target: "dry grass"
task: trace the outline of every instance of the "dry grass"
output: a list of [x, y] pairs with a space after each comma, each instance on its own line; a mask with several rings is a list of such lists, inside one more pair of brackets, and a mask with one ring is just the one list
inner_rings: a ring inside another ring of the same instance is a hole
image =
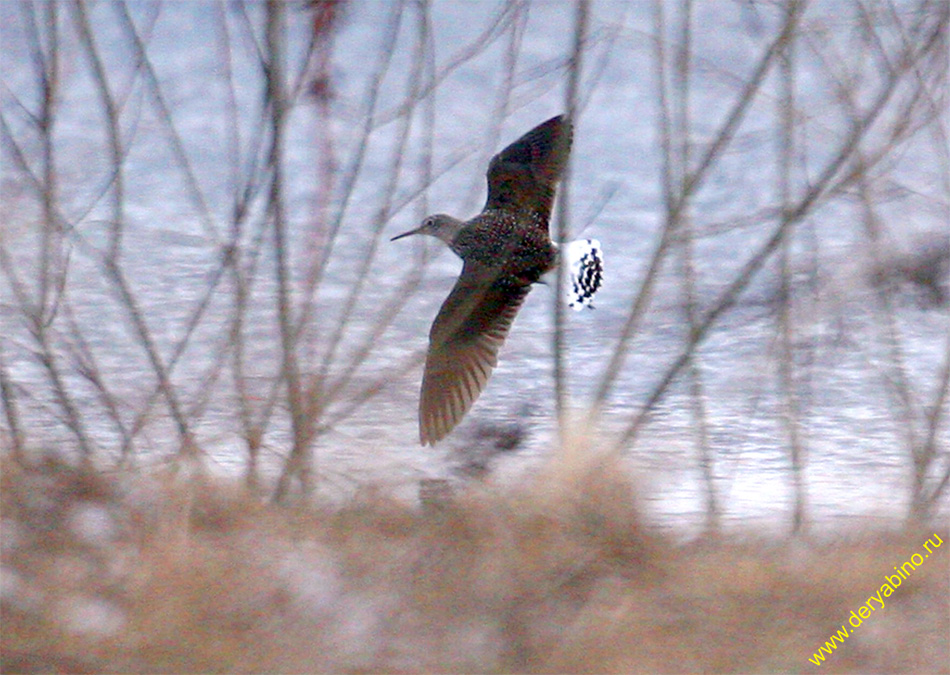
[[3, 475], [2, 667], [4, 672], [698, 672], [764, 672], [824, 670], [834, 672], [948, 672], [948, 574], [950, 551], [938, 550], [819, 669], [807, 659], [883, 583], [883, 576], [918, 550], [932, 531], [857, 535], [828, 542], [705, 539], [682, 546], [646, 529], [638, 514], [635, 488], [609, 456], [579, 461], [554, 460], [530, 483], [506, 491], [480, 484], [423, 508], [396, 501], [380, 491], [366, 490], [343, 507], [271, 506], [235, 484], [183, 472], [166, 476], [103, 475], [54, 461], [26, 468], [6, 460]]

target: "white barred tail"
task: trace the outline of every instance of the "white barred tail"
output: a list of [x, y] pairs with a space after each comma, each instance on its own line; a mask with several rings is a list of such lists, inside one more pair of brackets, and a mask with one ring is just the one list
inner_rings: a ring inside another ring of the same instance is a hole
[[599, 241], [592, 239], [586, 239], [569, 242], [561, 246], [561, 253], [568, 272], [565, 291], [567, 304], [572, 308], [579, 311], [586, 307], [593, 308], [592, 301], [595, 294], [602, 284], [604, 260]]

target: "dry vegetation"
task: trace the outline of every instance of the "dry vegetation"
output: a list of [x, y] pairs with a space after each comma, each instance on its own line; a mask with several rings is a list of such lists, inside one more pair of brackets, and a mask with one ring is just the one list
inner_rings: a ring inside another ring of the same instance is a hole
[[234, 484], [183, 471], [167, 475], [106, 475], [53, 460], [27, 467], [6, 460], [2, 480], [3, 544], [3, 672], [784, 672], [950, 672], [949, 550], [938, 550], [819, 669], [807, 659], [881, 584], [886, 574], [920, 548], [932, 530], [853, 536], [844, 539], [769, 541], [753, 536], [677, 543], [644, 527], [636, 506], [637, 489], [609, 456], [584, 460], [564, 456], [551, 460], [530, 483], [508, 490], [481, 484], [423, 507], [400, 502], [369, 488], [341, 507], [273, 506]]

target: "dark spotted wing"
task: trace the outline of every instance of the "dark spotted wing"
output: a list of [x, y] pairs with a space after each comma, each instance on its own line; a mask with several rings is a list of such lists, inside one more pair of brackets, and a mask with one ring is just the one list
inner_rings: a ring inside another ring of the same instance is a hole
[[421, 391], [419, 412], [420, 438], [422, 445], [437, 443], [459, 423], [481, 393], [497, 363], [497, 354], [506, 338], [513, 320], [530, 289], [530, 285], [519, 285], [493, 278], [497, 272], [467, 261], [453, 289], [443, 304], [432, 326]]
[[514, 212], [535, 214], [540, 217], [539, 222], [546, 226], [551, 213], [556, 185], [568, 160], [572, 139], [572, 124], [562, 116], [557, 116], [536, 127], [501, 151], [491, 160], [487, 174], [488, 196], [485, 209], [500, 209]]

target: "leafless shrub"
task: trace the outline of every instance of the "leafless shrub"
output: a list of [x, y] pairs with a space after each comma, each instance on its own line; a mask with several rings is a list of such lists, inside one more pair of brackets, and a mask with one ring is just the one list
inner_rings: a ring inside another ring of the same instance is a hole
[[[0, 243], [0, 391], [3, 443], [25, 460], [29, 449], [50, 444], [103, 464], [136, 464], [212, 455], [222, 446], [253, 486], [266, 485], [276, 499], [312, 491], [327, 472], [318, 449], [375, 401], [387, 399], [420, 362], [424, 339], [408, 342], [401, 323], [433, 256], [417, 249], [398, 267], [383, 243], [394, 220], [422, 218], [454, 166], [477, 166], [457, 203], [476, 208], [485, 162], [499, 144], [506, 119], [541, 99], [553, 98], [582, 125], [611, 101], [610, 63], [622, 61], [654, 74], [653, 89], [639, 93], [636, 109], [610, 108], [634, 119], [655, 111], [656, 156], [642, 161], [659, 180], [656, 242], [633, 286], [610, 290], [614, 323], [589, 339], [603, 346], [601, 360], [584, 365], [592, 401], [619, 447], [630, 450], [672, 387], [684, 383], [709, 529], [716, 529], [725, 501], [715, 405], [723, 396], [703, 347], [734, 329], [730, 312], [767, 276], [778, 300], [765, 355], [775, 390], [776, 445], [787, 450], [795, 530], [807, 522], [816, 359], [834, 359], [807, 337], [816, 315], [834, 307], [821, 263], [831, 258], [826, 232], [850, 223], [876, 292], [862, 313], [863, 382], [879, 383], [889, 398], [875, 412], [891, 415], [907, 461], [910, 513], [930, 515], [945, 497], [950, 465], [945, 439], [950, 341], [939, 366], [916, 374], [901, 316], [884, 279], [906, 279], [945, 312], [945, 225], [950, 207], [950, 166], [946, 141], [948, 4], [939, 0], [850, 0], [828, 9], [806, 0], [722, 5], [742, 21], [754, 58], [735, 61], [708, 34], [698, 2], [654, 2], [645, 22], [636, 9], [568, 2], [563, 41], [538, 57], [532, 18], [542, 6], [513, 0], [493, 8], [463, 41], [448, 42], [437, 9], [426, 2], [381, 3], [368, 10], [347, 2], [168, 4], [22, 2], [3, 5], [2, 200]], [[561, 195], [555, 236], [567, 238], [579, 220], [630, 223], [631, 212], [610, 213], [615, 196], [634, 189], [633, 178], [589, 180], [599, 169], [579, 142]], [[458, 121], [470, 133], [456, 148], [437, 136], [457, 92], [459, 72], [497, 56], [501, 65], [483, 88], [485, 116]], [[676, 305], [676, 352], [641, 373], [632, 362], [664, 300]], [[554, 304], [552, 357], [557, 418], [575, 404], [569, 368], [572, 352], [559, 302]], [[893, 258], [898, 220], [909, 211], [931, 228], [944, 255]], [[358, 67], [339, 80], [335, 69], [353, 57], [337, 48], [348, 19], [360, 11], [377, 12]], [[749, 164], [770, 178], [735, 187], [723, 208], [721, 185]], [[170, 61], [169, 39], [194, 40], [193, 64]], [[727, 262], [707, 252], [738, 234], [747, 237]], [[652, 383], [632, 406], [624, 388], [633, 376]], [[610, 126], [621, 141], [628, 120], [618, 116]], [[917, 175], [908, 157], [927, 159]], [[632, 266], [619, 255], [614, 270]]]

